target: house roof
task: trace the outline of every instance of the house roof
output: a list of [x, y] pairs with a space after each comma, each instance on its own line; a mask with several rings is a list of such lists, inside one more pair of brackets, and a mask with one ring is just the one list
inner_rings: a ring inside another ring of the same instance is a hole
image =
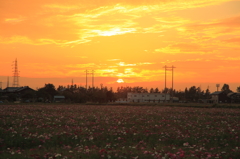
[[3, 90], [5, 92], [13, 92], [20, 88], [21, 87], [8, 87]]
[[228, 93], [227, 96], [230, 97], [234, 95], [240, 95], [240, 93], [238, 92], [230, 92], [232, 93]]
[[214, 92], [210, 95], [218, 95], [224, 92], [220, 91], [217, 91], [215, 92]]
[[[22, 87], [8, 87], [2, 90], [4, 91], [1, 92], [19, 92], [26, 89], [31, 89], [30, 87], [26, 86]], [[33, 90], [34, 89], [32, 89], [32, 90]]]
[[237, 93], [233, 92], [230, 92], [232, 93], [228, 93], [227, 96], [229, 97]]

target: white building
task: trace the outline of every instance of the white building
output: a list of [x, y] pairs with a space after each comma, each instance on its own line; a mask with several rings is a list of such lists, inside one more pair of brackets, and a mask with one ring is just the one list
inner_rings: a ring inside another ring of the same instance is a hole
[[170, 100], [170, 94], [156, 93], [135, 93], [129, 92], [127, 96], [127, 101], [130, 102], [136, 102], [141, 103], [145, 102], [154, 103], [158, 103], [169, 102]]

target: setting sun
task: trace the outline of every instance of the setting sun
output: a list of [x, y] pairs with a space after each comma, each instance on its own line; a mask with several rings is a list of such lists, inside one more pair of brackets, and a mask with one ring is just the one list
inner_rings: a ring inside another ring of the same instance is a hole
[[123, 79], [119, 79], [118, 78], [117, 83], [124, 83]]

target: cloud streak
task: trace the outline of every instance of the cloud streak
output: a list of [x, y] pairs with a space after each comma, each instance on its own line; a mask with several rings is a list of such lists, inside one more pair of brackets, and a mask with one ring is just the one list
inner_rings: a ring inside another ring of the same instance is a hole
[[[176, 80], [183, 81], [189, 80], [198, 81], [201, 77], [205, 77], [210, 82], [212, 77], [228, 81], [236, 75], [231, 75], [224, 67], [234, 70], [238, 68], [240, 49], [240, 15], [231, 12], [227, 9], [223, 16], [218, 15], [219, 11], [212, 10], [211, 14], [217, 14], [212, 17], [204, 18], [201, 13], [205, 13], [205, 9], [214, 6], [219, 6], [224, 13], [228, 0], [155, 0], [151, 1], [141, 0], [103, 0], [99, 1], [95, 0], [75, 0], [65, 1], [63, 0], [21, 1], [5, 1], [1, 2], [0, 11], [0, 52], [4, 52], [3, 61], [6, 61], [12, 58], [21, 57], [22, 63], [27, 65], [23, 67], [26, 72], [22, 71], [24, 76], [45, 77], [49, 76], [58, 78], [65, 77], [85, 77], [85, 69], [96, 70], [96, 77], [117, 81], [115, 78], [122, 78], [128, 82], [144, 81], [148, 82], [155, 81], [162, 81], [164, 78], [164, 65], [177, 65]], [[190, 16], [183, 16], [182, 11], [193, 14]], [[225, 77], [214, 72], [215, 70], [229, 76]], [[36, 61], [36, 64], [31, 64], [28, 60]], [[6, 66], [0, 63], [0, 67]], [[231, 1], [234, 5], [236, 1]]]

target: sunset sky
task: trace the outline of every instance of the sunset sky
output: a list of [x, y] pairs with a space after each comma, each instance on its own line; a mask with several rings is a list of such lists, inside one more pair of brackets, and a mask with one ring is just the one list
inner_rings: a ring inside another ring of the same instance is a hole
[[[165, 74], [163, 66], [175, 66], [174, 73], [175, 89], [182, 90], [193, 85], [200, 86], [205, 90], [209, 86], [211, 91], [215, 91], [217, 83], [223, 84], [228, 83], [234, 92], [240, 83], [240, 0], [234, 0], [67, 0], [1, 0], [0, 8], [0, 83], [2, 80], [2, 88], [6, 88], [7, 77], [10, 76], [10, 87], [13, 82], [13, 62], [17, 57], [20, 74], [19, 82], [21, 86], [29, 86], [34, 89], [41, 87], [46, 83], [52, 83], [56, 86], [71, 84], [72, 78], [75, 84], [85, 86], [85, 70], [95, 70], [95, 86], [103, 85], [116, 88], [118, 86], [139, 86], [163, 89]], [[171, 71], [167, 73], [167, 87], [171, 87]], [[88, 79], [91, 86], [91, 74]]]

